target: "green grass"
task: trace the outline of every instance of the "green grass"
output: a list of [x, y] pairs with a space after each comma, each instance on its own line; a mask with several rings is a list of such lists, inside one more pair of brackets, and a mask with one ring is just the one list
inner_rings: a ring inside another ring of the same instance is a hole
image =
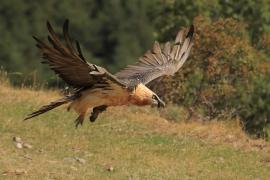
[[[94, 123], [90, 124], [87, 119], [82, 127], [75, 129], [73, 121], [77, 116], [73, 113], [67, 113], [63, 107], [26, 122], [22, 121], [26, 114], [57, 96], [55, 93], [47, 92], [49, 96], [42, 92], [33, 92], [25, 90], [6, 90], [0, 88], [0, 179], [118, 179], [268, 179], [270, 175], [270, 151], [266, 149], [262, 150], [235, 146], [231, 143], [225, 143], [221, 137], [215, 137], [216, 141], [196, 135], [190, 128], [182, 128], [183, 125], [167, 123], [160, 117], [156, 111], [148, 108], [111, 108]], [[12, 140], [13, 136], [18, 136], [28, 143], [33, 145], [33, 149], [17, 149]], [[13, 171], [21, 169], [27, 172], [17, 176]], [[75, 161], [75, 157], [85, 159], [85, 164]], [[211, 136], [211, 131], [207, 132], [208, 126], [204, 131]], [[106, 170], [111, 166], [113, 167], [113, 171]]]

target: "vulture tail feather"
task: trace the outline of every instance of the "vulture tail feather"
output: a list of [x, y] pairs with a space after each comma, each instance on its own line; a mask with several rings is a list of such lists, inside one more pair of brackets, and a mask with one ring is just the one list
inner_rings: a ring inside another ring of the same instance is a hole
[[47, 105], [42, 106], [40, 109], [32, 113], [27, 115], [27, 117], [23, 120], [27, 120], [32, 118], [36, 116], [38, 116], [51, 110], [57, 107], [67, 103], [71, 101], [72, 99], [73, 101], [73, 96], [69, 96], [71, 97], [67, 97], [54, 101]]

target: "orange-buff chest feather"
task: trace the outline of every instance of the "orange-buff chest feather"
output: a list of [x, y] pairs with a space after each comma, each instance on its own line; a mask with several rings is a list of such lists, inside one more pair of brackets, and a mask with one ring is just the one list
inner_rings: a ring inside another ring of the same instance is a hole
[[139, 84], [132, 92], [128, 92], [127, 89], [120, 88], [116, 88], [109, 93], [107, 94], [103, 94], [99, 91], [95, 91], [91, 90], [83, 92], [81, 97], [71, 103], [70, 107], [74, 108], [77, 112], [87, 112], [90, 108], [102, 105], [112, 106], [125, 105], [132, 104], [142, 106], [151, 104], [151, 101], [153, 93], [152, 91], [142, 84]]

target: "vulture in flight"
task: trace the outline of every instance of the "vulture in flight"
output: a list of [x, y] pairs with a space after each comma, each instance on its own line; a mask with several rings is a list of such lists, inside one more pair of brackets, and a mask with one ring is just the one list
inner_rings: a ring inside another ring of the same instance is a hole
[[[78, 42], [76, 42], [76, 49], [74, 46], [68, 32], [68, 20], [66, 20], [63, 26], [63, 35], [65, 43], [63, 43], [48, 21], [47, 26], [49, 32], [48, 43], [44, 42], [37, 38], [33, 37], [35, 39], [44, 59], [43, 63], [47, 64], [53, 71], [69, 85], [75, 89], [73, 93], [42, 107], [38, 110], [28, 115], [25, 120], [29, 119], [49, 111], [64, 104], [69, 104], [67, 110], [72, 109], [78, 113], [78, 117], [75, 121], [76, 127], [83, 124], [85, 116], [89, 113], [89, 121], [94, 122], [100, 113], [106, 110], [107, 107], [112, 106], [128, 105], [131, 104], [140, 106], [149, 105], [155, 105], [159, 107], [164, 107], [165, 103], [160, 99], [156, 93], [152, 91], [146, 86], [149, 82], [162, 76], [174, 75], [182, 66], [188, 57], [193, 44], [192, 39], [195, 27], [191, 25], [187, 33], [184, 29], [179, 31], [174, 42], [167, 42], [161, 45], [157, 42], [155, 42], [152, 49], [147, 51], [134, 65], [130, 65], [113, 75], [104, 68], [86, 61], [82, 53]], [[92, 110], [91, 115], [89, 110]]]

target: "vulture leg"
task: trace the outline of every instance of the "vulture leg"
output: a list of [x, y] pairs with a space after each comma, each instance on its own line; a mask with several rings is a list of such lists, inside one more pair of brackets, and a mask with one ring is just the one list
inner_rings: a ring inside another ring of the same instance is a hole
[[80, 114], [76, 120], [75, 119], [75, 123], [76, 129], [80, 124], [82, 126], [84, 119], [85, 114], [84, 116], [84, 114]]
[[98, 117], [99, 113], [101, 113], [106, 110], [106, 108], [109, 106], [103, 105], [95, 107], [94, 107], [90, 117], [89, 118], [90, 122], [95, 122], [96, 118]]

